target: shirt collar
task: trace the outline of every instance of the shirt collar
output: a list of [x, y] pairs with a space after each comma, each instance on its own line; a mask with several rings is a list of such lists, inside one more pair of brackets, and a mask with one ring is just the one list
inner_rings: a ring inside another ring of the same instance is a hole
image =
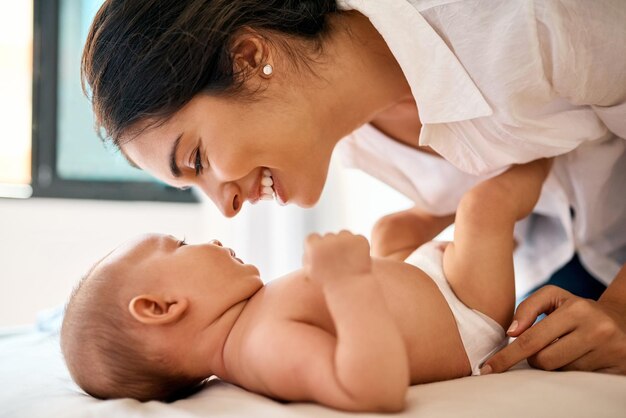
[[493, 111], [458, 59], [420, 13], [415, 5], [406, 0], [337, 0], [339, 8], [345, 10], [354, 9], [366, 16], [382, 36], [401, 67], [416, 101], [421, 122], [427, 124], [454, 122], [492, 115]]

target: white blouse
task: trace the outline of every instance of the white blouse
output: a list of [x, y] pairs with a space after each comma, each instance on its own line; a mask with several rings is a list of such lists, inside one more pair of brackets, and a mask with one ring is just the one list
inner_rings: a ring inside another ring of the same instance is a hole
[[601, 2], [544, 0], [338, 0], [342, 9], [355, 9], [367, 16], [384, 38], [403, 70], [417, 104], [422, 127], [418, 143], [430, 146], [448, 161], [425, 154], [390, 139], [369, 125], [365, 125], [340, 142], [339, 147], [347, 164], [360, 168], [400, 191], [425, 210], [434, 214], [453, 213], [463, 193], [480, 180], [494, 175], [511, 164], [528, 162], [538, 158], [558, 156], [533, 216], [518, 225], [516, 234], [521, 243], [515, 255], [519, 294], [542, 282], [565, 263], [577, 252], [586, 268], [606, 284], [610, 283], [626, 258], [626, 140], [626, 102], [626, 0], [605, 0]]

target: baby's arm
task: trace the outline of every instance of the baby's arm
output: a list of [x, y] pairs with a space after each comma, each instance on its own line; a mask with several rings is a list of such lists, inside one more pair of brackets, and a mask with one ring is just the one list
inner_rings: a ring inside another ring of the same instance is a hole
[[414, 207], [409, 209], [384, 216], [376, 222], [372, 231], [372, 256], [383, 257], [403, 261], [418, 247], [434, 238], [443, 230], [454, 222], [454, 214], [445, 216], [434, 216]]
[[454, 242], [447, 246], [444, 255], [444, 271], [451, 286], [458, 297], [469, 307], [480, 311], [494, 319], [506, 328], [513, 314], [515, 295], [513, 263], [514, 237], [513, 232], [515, 223], [531, 213], [539, 197], [543, 183], [549, 171], [551, 160], [538, 160], [527, 164], [516, 166], [497, 176], [481, 183], [466, 193], [460, 203], [456, 214]]
[[265, 331], [259, 330], [257, 360], [265, 392], [273, 396], [289, 400], [307, 400], [350, 411], [398, 411], [404, 408], [406, 392], [410, 382], [408, 358], [404, 342], [397, 325], [389, 312], [376, 279], [372, 274], [368, 243], [364, 237], [342, 232], [322, 237], [314, 234], [307, 239], [304, 260], [305, 273], [309, 279], [318, 282], [322, 287], [335, 326], [335, 336], [312, 324], [285, 320], [267, 326]]
[[323, 237], [312, 235], [307, 240], [305, 254], [305, 269], [310, 279], [321, 283], [336, 330], [336, 345], [334, 359], [335, 375], [339, 384], [351, 398], [362, 402], [388, 405], [391, 410], [402, 409], [409, 382], [409, 367], [405, 344], [397, 325], [387, 307], [378, 283], [372, 272], [369, 245], [365, 238], [343, 231], [336, 235], [330, 234]]

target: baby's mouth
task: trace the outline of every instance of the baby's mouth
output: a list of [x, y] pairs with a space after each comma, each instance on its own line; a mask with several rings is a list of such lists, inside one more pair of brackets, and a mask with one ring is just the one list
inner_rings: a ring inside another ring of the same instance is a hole
[[244, 263], [240, 258], [236, 257], [236, 255], [235, 251], [230, 248], [227, 248], [232, 258], [233, 258], [242, 264], [244, 264]]

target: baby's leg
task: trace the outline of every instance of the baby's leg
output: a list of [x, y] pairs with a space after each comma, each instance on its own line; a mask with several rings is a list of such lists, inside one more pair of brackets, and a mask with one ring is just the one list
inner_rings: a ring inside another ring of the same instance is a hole
[[515, 222], [530, 214], [539, 197], [543, 183], [549, 171], [551, 161], [539, 160], [523, 165], [515, 166], [503, 173], [476, 186], [466, 193], [462, 199], [456, 214], [454, 242], [447, 246], [444, 255], [444, 272], [452, 288], [459, 299], [469, 307], [477, 310], [489, 316], [506, 328], [510, 322], [514, 309], [515, 295], [513, 261], [514, 240], [513, 233]]
[[404, 261], [413, 251], [423, 244], [431, 240], [447, 227], [454, 222], [454, 214], [445, 216], [436, 216], [425, 213], [417, 207], [387, 215], [377, 221], [372, 231], [371, 242], [372, 255], [376, 257], [383, 257], [400, 261]]

